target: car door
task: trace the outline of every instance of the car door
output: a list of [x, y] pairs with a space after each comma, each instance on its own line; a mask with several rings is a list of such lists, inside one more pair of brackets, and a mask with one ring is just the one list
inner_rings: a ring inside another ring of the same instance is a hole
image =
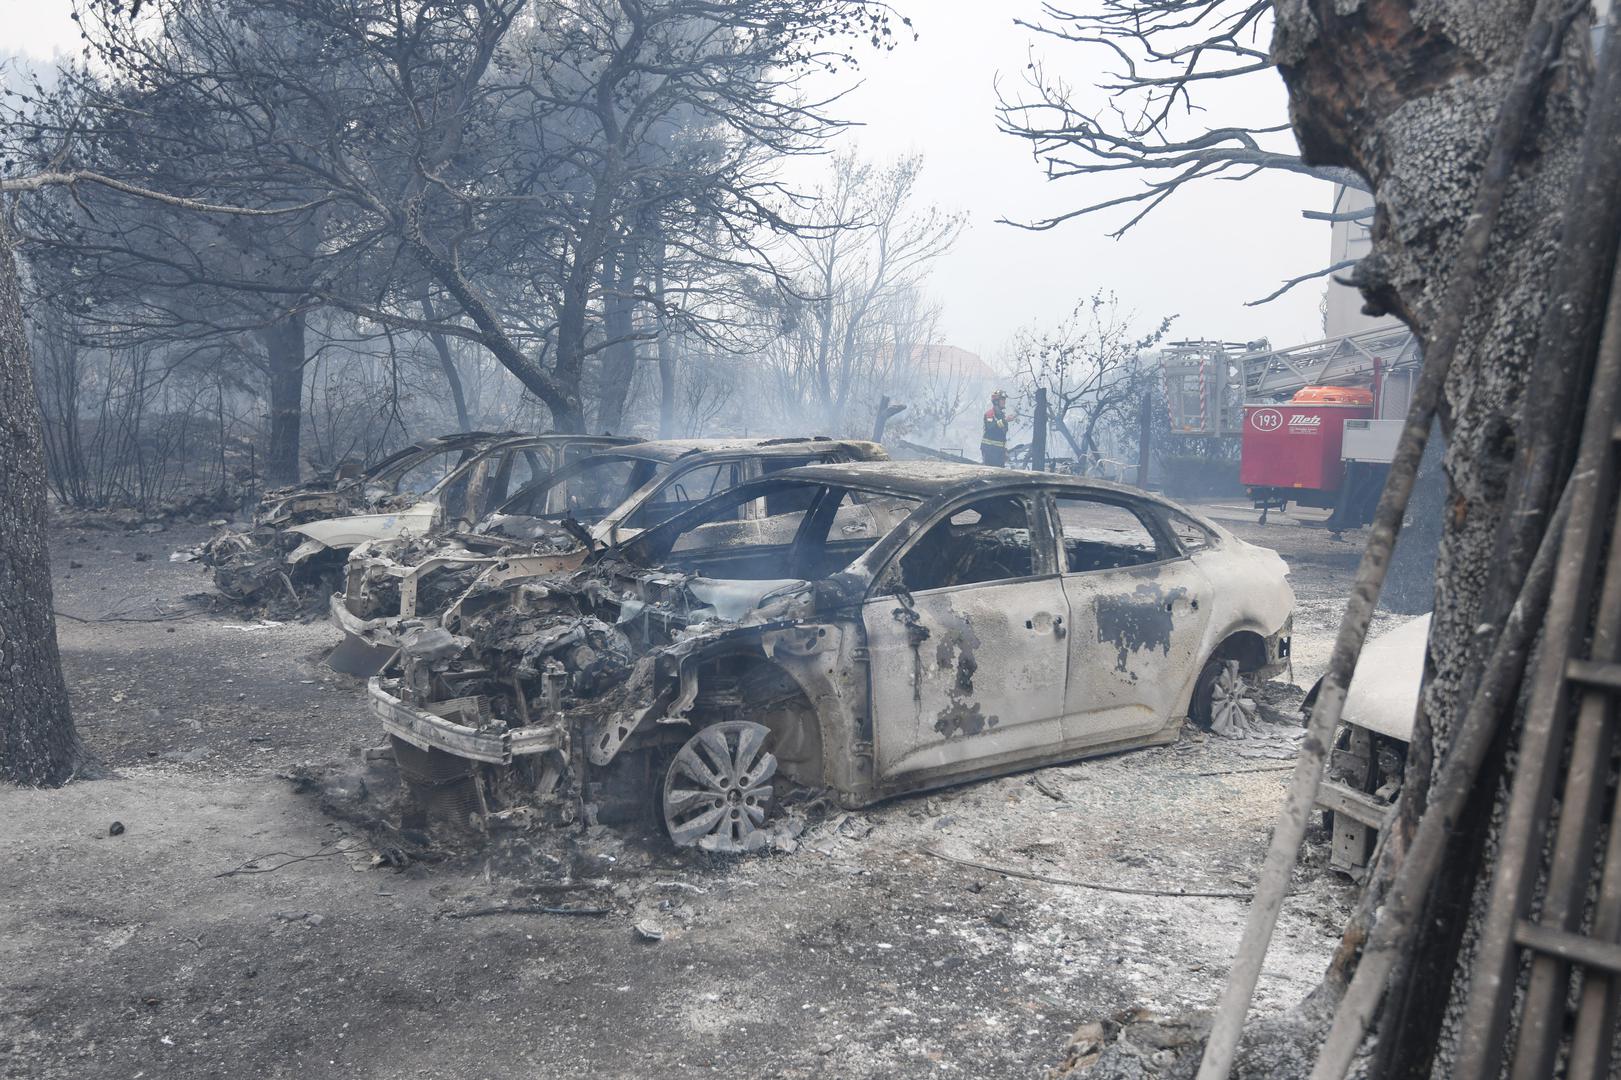
[[1081, 492], [1054, 492], [1052, 503], [1064, 568], [1062, 582], [1072, 620], [1063, 724], [1066, 745], [1078, 749], [1151, 734], [1168, 724], [1198, 673], [1199, 650], [1212, 607], [1210, 582], [1167, 532], [1155, 527], [1152, 510], [1125, 497], [1100, 498]]
[[1037, 519], [1039, 505], [1021, 495], [981, 497], [948, 509], [895, 554], [861, 612], [868, 650], [875, 761], [881, 780], [928, 780], [1043, 756], [1061, 748], [1067, 644], [1067, 604], [1048, 527]]

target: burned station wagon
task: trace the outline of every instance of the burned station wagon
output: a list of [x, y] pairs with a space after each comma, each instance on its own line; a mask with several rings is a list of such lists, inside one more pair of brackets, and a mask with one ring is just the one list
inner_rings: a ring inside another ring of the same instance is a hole
[[[772, 803], [787, 794], [823, 790], [844, 807], [1039, 765], [1174, 740], [1185, 715], [1207, 724], [1242, 696], [1244, 681], [1275, 674], [1287, 662], [1293, 600], [1283, 560], [1187, 510], [1139, 491], [1077, 478], [942, 463], [892, 462], [805, 467], [740, 485], [600, 554], [576, 571], [504, 582], [403, 647], [398, 663], [370, 682], [369, 705], [390, 737], [407, 784], [450, 812], [488, 814], [523, 802], [567, 820], [640, 801], [651, 806], [675, 843], [731, 851], [756, 849], [770, 840]], [[775, 542], [737, 543], [723, 528], [746, 505], [763, 498], [785, 525]]]
[[[613, 545], [743, 481], [804, 465], [884, 459], [887, 455], [878, 443], [846, 439], [777, 437], [648, 441], [604, 449], [517, 489], [474, 526], [374, 541], [356, 548], [347, 561], [343, 590], [330, 598], [331, 617], [346, 639], [327, 661], [340, 671], [370, 675], [399, 646], [402, 635], [435, 620], [477, 580], [492, 582], [576, 567], [585, 561], [588, 545]], [[734, 541], [763, 539], [759, 530], [780, 523], [770, 502], [762, 499], [735, 507], [729, 531]]]

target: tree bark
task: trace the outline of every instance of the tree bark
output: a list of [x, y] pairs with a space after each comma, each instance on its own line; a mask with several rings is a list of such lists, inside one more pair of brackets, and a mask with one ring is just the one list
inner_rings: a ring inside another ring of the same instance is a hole
[[636, 302], [632, 294], [640, 273], [639, 249], [633, 238], [623, 245], [618, 258], [606, 260], [603, 270], [604, 328], [608, 342], [602, 364], [597, 429], [606, 433], [622, 433], [625, 412], [638, 358], [637, 343], [631, 338], [635, 331], [634, 317]]
[[[1354, 272], [1372, 311], [1397, 313], [1428, 347], [1451, 284], [1453, 260], [1465, 228], [1500, 102], [1525, 42], [1532, 0], [1339, 0], [1279, 0], [1273, 53], [1288, 87], [1294, 126], [1308, 163], [1352, 168], [1370, 180], [1376, 203], [1372, 252]], [[1494, 639], [1475, 630], [1494, 619], [1489, 589], [1503, 574], [1496, 558], [1500, 524], [1520, 509], [1510, 478], [1530, 433], [1523, 410], [1543, 313], [1547, 309], [1587, 103], [1590, 62], [1581, 23], [1566, 39], [1562, 65], [1549, 81], [1518, 159], [1444, 391], [1441, 413], [1446, 487], [1425, 689], [1409, 769], [1406, 800], [1418, 807], [1433, 769], [1443, 760], [1471, 686]], [[1499, 792], [1488, 783], [1456, 832], [1450, 869], [1440, 875], [1408, 981], [1387, 1005], [1380, 1036], [1385, 1076], [1419, 1077], [1444, 1064], [1459, 1033], [1446, 1024], [1449, 1002], [1468, 981], [1458, 961], [1492, 852], [1485, 836]]]
[[664, 318], [661, 313], [657, 344], [657, 353], [660, 382], [660, 419], [659, 430], [661, 439], [674, 438], [677, 397], [676, 360], [672, 341]]
[[0, 219], [0, 550], [5, 554], [0, 560], [0, 779], [24, 785], [58, 785], [71, 776], [80, 756], [80, 746], [72, 718], [56, 640], [46, 526], [46, 494], [42, 428], [23, 323], [17, 275], [9, 233]]
[[[460, 431], [467, 432], [472, 430], [463, 384], [445, 335], [429, 332], [428, 336], [434, 349], [452, 396]], [[420, 301], [424, 317], [430, 323], [438, 320], [429, 298], [425, 292]]]
[[303, 373], [306, 360], [305, 343], [305, 316], [300, 313], [283, 317], [260, 333], [268, 357], [270, 436], [265, 468], [267, 477], [272, 483], [297, 483], [300, 473], [300, 434], [303, 404], [302, 399]]

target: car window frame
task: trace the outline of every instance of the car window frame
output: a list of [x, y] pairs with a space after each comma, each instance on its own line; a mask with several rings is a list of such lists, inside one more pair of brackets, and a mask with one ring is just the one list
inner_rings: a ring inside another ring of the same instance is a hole
[[[1176, 547], [1186, 558], [1220, 548], [1222, 544], [1220, 534], [1196, 519], [1192, 514], [1169, 507], [1156, 507], [1162, 520], [1163, 526]], [[1175, 530], [1174, 519], [1183, 519], [1205, 536], [1206, 542], [1202, 548], [1194, 549], [1187, 548]]]
[[[632, 526], [627, 523], [653, 502], [658, 493], [679, 482], [681, 478], [703, 468], [714, 466], [733, 469], [734, 482], [722, 490], [697, 499], [681, 500], [684, 508], [671, 517], [678, 516], [689, 509], [734, 490], [751, 480], [748, 455], [716, 456], [694, 455], [677, 459], [662, 476], [657, 474], [621, 501], [598, 525], [609, 525], [610, 535], [622, 527], [643, 530], [656, 526]], [[744, 521], [752, 519], [751, 503], [743, 503], [738, 520]]]
[[[731, 499], [732, 507], [747, 507], [766, 493], [766, 489], [777, 484], [814, 486], [819, 489], [813, 501], [812, 510], [806, 512], [793, 541], [788, 545], [792, 550], [814, 527], [816, 509], [834, 491], [841, 500], [846, 489], [821, 481], [794, 480], [780, 481], [767, 477], [755, 477], [744, 481], [703, 501], [692, 503], [677, 514], [644, 530], [625, 540], [612, 543], [607, 550], [637, 565], [652, 568], [662, 565], [673, 557], [675, 540], [655, 554], [652, 545], [668, 534], [676, 538], [705, 525], [717, 523], [713, 517], [707, 517], [699, 512], [711, 502]], [[690, 526], [684, 523], [689, 517], [694, 519]], [[747, 520], [742, 518], [721, 520]]]
[[[1055, 517], [1043, 509], [1040, 499], [1041, 490], [1027, 488], [1014, 488], [1007, 490], [984, 489], [959, 495], [930, 512], [924, 521], [911, 530], [905, 541], [885, 556], [872, 573], [863, 602], [897, 595], [897, 591], [885, 587], [886, 582], [911, 550], [940, 523], [973, 504], [996, 498], [1017, 498], [1024, 502], [1031, 533], [1033, 574], [1015, 577], [942, 586], [913, 593], [905, 589], [903, 576], [898, 576], [899, 591], [911, 596], [930, 596], [971, 588], [979, 588], [1038, 581], [1059, 576], [1065, 571], [1056, 550]], [[1040, 566], [1045, 560], [1046, 570]], [[908, 527], [904, 522], [898, 528]]]
[[[520, 499], [529, 497], [541, 490], [550, 489], [560, 483], [570, 481], [591, 468], [613, 462], [628, 462], [631, 466], [630, 478], [635, 478], [637, 465], [648, 464], [654, 471], [653, 478], [634, 489], [608, 510], [609, 514], [623, 506], [641, 490], [658, 478], [658, 468], [669, 466], [668, 462], [647, 456], [618, 452], [617, 448], [610, 448], [599, 452], [591, 453], [555, 469], [542, 479], [526, 484], [496, 507], [493, 513], [504, 514], [513, 512], [508, 509]], [[531, 516], [551, 516], [547, 514]]]
[[[1053, 536], [1058, 542], [1058, 562], [1063, 576], [1076, 576], [1127, 571], [1162, 565], [1190, 556], [1159, 513], [1160, 507], [1146, 500], [1140, 501], [1113, 493], [1066, 487], [1051, 487], [1043, 490]], [[1057, 504], [1060, 498], [1081, 499], [1118, 507], [1130, 513], [1138, 520], [1155, 544], [1155, 558], [1149, 561], [1125, 566], [1073, 571], [1068, 568], [1067, 555], [1062, 549], [1063, 523]]]

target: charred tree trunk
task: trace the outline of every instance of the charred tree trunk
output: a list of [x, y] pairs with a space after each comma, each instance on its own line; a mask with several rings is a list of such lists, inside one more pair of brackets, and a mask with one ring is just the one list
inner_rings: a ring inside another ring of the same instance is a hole
[[506, 330], [496, 312], [477, 287], [464, 276], [458, 263], [436, 248], [424, 233], [421, 221], [422, 195], [420, 190], [405, 200], [401, 215], [404, 239], [420, 264], [460, 306], [482, 336], [482, 342], [495, 358], [550, 410], [554, 429], [565, 432], [584, 431], [580, 402], [580, 374], [583, 368], [586, 307], [589, 289], [579, 288], [573, 275], [565, 289], [558, 333], [558, 360], [555, 370], [548, 373], [537, 360], [524, 353]]
[[565, 432], [584, 432], [585, 420], [580, 396], [581, 376], [584, 370], [587, 344], [590, 272], [577, 260], [564, 286], [557, 330], [557, 360], [553, 377], [560, 388], [572, 389], [572, 396], [552, 407], [555, 430]]
[[658, 365], [660, 380], [660, 416], [659, 431], [661, 439], [674, 438], [677, 397], [676, 360], [670, 335], [661, 314], [657, 343]]
[[666, 250], [661, 244], [655, 264], [653, 281], [657, 330], [656, 346], [660, 387], [660, 408], [659, 437], [666, 440], [674, 437], [677, 402], [676, 358], [671, 337], [667, 312], [665, 306], [665, 276]]
[[[1273, 54], [1288, 86], [1295, 130], [1308, 164], [1351, 168], [1370, 180], [1376, 203], [1372, 252], [1354, 272], [1372, 311], [1397, 313], [1428, 347], [1452, 283], [1453, 262], [1471, 210], [1499, 107], [1525, 44], [1534, 4], [1531, 0], [1363, 0], [1279, 0]], [[1443, 759], [1467, 696], [1495, 639], [1475, 632], [1481, 624], [1502, 625], [1489, 589], [1503, 574], [1496, 558], [1500, 525], [1522, 510], [1523, 495], [1510, 482], [1521, 447], [1532, 441], [1524, 408], [1543, 312], [1548, 308], [1589, 89], [1585, 27], [1579, 22], [1564, 44], [1564, 62], [1549, 79], [1519, 154], [1443, 394], [1446, 488], [1425, 688], [1409, 768], [1406, 801], [1420, 805], [1432, 770]], [[1458, 962], [1476, 912], [1476, 891], [1492, 859], [1486, 831], [1499, 793], [1494, 780], [1481, 785], [1476, 813], [1460, 822], [1402, 992], [1387, 1003], [1380, 1034], [1382, 1075], [1420, 1077], [1441, 1070], [1459, 1033], [1446, 1028], [1447, 1005], [1468, 981]], [[1500, 776], [1505, 747], [1485, 775]]]
[[266, 476], [273, 483], [296, 483], [299, 478], [300, 429], [302, 416], [302, 391], [305, 360], [305, 317], [302, 313], [285, 316], [261, 332], [268, 359], [270, 433], [266, 464]]
[[71, 777], [81, 749], [72, 719], [56, 640], [49, 558], [46, 540], [46, 495], [42, 429], [22, 315], [17, 275], [9, 235], [0, 219], [0, 549], [5, 555], [0, 560], [0, 779], [27, 785], [57, 785]]
[[598, 412], [598, 430], [608, 433], [620, 433], [637, 361], [634, 318], [636, 302], [633, 293], [641, 270], [636, 245], [630, 243], [616, 260], [608, 260], [604, 267], [603, 278], [605, 334], [608, 342], [604, 354]]
[[1144, 391], [1141, 395], [1139, 403], [1137, 458], [1138, 456], [1136, 486], [1146, 491], [1149, 487], [1149, 483], [1153, 450], [1154, 421], [1156, 413], [1154, 397], [1151, 391]]
[[[445, 335], [431, 332], [428, 335], [451, 393], [460, 431], [466, 432], [472, 430], [463, 384]], [[424, 294], [420, 302], [424, 317], [429, 323], [437, 321], [437, 317], [428, 297]]]

